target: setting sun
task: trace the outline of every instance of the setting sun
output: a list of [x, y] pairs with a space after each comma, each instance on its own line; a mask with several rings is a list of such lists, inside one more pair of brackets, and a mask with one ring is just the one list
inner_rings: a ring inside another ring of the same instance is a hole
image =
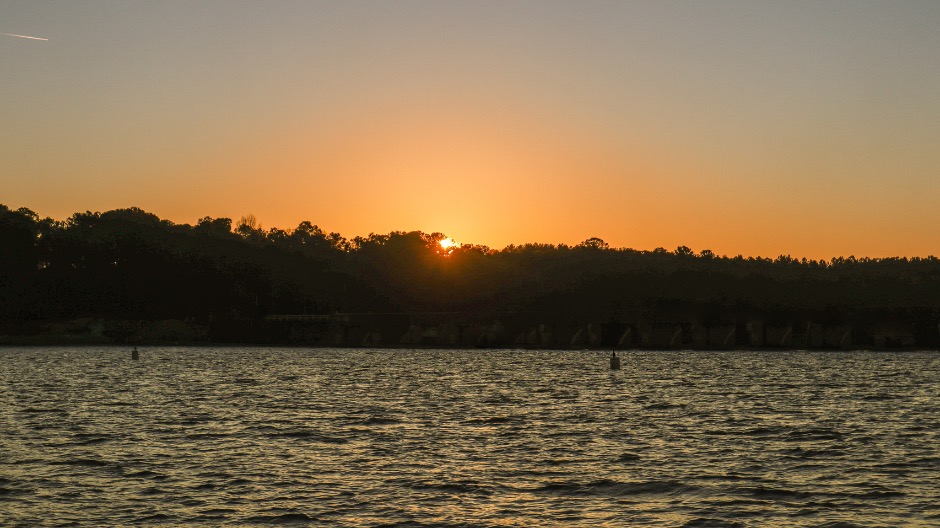
[[446, 239], [442, 239], [439, 243], [442, 249], [448, 249], [454, 247], [458, 245], [455, 241], [450, 238], [444, 238]]

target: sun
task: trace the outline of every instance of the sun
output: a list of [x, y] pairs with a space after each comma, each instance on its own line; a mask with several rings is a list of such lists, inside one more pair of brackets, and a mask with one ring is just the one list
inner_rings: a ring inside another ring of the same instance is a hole
[[441, 248], [446, 250], [456, 246], [459, 245], [453, 239], [449, 238], [445, 238], [441, 240], [440, 239], [439, 245], [440, 243]]

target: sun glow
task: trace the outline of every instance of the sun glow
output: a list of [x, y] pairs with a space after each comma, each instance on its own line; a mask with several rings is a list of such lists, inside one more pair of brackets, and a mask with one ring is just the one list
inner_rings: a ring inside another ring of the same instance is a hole
[[445, 239], [440, 240], [439, 245], [440, 243], [441, 248], [446, 250], [456, 246], [459, 245], [453, 239], [449, 238], [445, 238]]

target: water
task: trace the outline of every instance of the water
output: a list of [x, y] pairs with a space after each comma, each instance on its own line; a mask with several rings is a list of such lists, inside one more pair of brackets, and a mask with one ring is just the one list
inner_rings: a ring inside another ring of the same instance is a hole
[[845, 352], [624, 352], [623, 371], [608, 371], [606, 353], [559, 351], [419, 351], [228, 348], [147, 348], [136, 362], [121, 348], [2, 348], [0, 358], [0, 526], [199, 525], [492, 526], [940, 526], [940, 354]]

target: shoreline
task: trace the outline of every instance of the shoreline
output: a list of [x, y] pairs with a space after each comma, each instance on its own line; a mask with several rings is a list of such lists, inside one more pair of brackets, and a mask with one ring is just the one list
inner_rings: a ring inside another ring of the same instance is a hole
[[218, 348], [262, 348], [354, 351], [359, 350], [410, 351], [471, 351], [582, 352], [607, 352], [614, 351], [627, 354], [639, 352], [777, 352], [781, 353], [800, 352], [845, 353], [865, 352], [888, 353], [912, 353], [931, 352], [940, 353], [940, 348], [930, 347], [885, 347], [881, 348], [865, 347], [841, 348], [771, 347], [754, 347], [742, 346], [722, 348], [696, 348], [686, 347], [678, 348], [646, 347], [642, 348], [598, 347], [532, 347], [507, 345], [484, 347], [428, 345], [372, 345], [366, 346], [307, 344], [298, 343], [220, 342], [168, 342], [122, 343], [106, 340], [101, 341], [57, 339], [9, 339], [10, 336], [0, 336], [0, 349], [50, 347], [95, 348], [103, 347], [121, 349], [134, 348], [195, 348], [199, 349]]

